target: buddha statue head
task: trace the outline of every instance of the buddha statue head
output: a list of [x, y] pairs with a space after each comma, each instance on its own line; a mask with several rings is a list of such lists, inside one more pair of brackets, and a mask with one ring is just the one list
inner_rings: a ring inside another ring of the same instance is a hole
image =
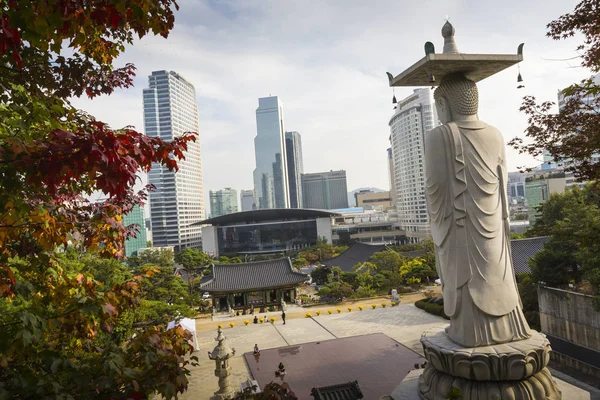
[[458, 121], [468, 119], [476, 119], [478, 110], [478, 90], [476, 84], [467, 78], [461, 73], [453, 73], [444, 77], [439, 86], [434, 93], [435, 103], [439, 120], [443, 124], [453, 121]]

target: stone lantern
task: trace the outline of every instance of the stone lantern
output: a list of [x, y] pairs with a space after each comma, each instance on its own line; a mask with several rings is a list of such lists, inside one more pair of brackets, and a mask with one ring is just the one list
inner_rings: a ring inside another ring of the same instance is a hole
[[230, 385], [229, 378], [231, 374], [231, 367], [229, 364], [229, 359], [235, 355], [235, 350], [228, 347], [225, 343], [225, 337], [220, 327], [218, 329], [218, 335], [215, 339], [218, 343], [215, 347], [212, 352], [208, 352], [209, 359], [214, 360], [216, 365], [215, 371], [215, 375], [219, 380], [218, 384], [220, 389], [214, 393], [213, 400], [224, 400], [232, 398], [235, 394], [235, 389]]

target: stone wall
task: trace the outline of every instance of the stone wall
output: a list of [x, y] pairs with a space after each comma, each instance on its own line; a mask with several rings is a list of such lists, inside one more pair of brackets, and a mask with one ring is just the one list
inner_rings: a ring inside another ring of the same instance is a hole
[[600, 378], [600, 312], [594, 310], [591, 296], [573, 292], [547, 287], [538, 287], [538, 295], [541, 325], [541, 331], [548, 336], [553, 348], [552, 359], [587, 374]]

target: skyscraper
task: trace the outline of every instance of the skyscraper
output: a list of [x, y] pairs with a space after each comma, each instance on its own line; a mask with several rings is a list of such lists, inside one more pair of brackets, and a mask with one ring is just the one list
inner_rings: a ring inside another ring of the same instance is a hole
[[128, 226], [133, 224], [137, 224], [137, 231], [135, 239], [132, 237], [126, 240], [124, 245], [125, 249], [125, 256], [128, 257], [137, 254], [138, 249], [147, 247], [147, 239], [145, 221], [144, 210], [141, 206], [137, 205], [127, 214], [123, 216], [123, 225]]
[[[179, 161], [179, 172], [170, 171], [165, 167], [155, 164], [148, 175], [149, 182], [155, 186], [157, 190], [150, 194], [150, 214], [154, 246], [160, 247], [173, 246], [176, 252], [188, 247], [201, 248], [201, 227], [190, 225], [205, 219], [205, 210], [203, 192], [200, 144], [199, 140], [188, 144], [185, 160]], [[198, 115], [194, 86], [175, 71], [153, 71], [149, 78], [149, 88], [143, 90], [144, 126], [146, 135], [169, 140], [182, 135], [186, 132], [199, 132]]]
[[256, 111], [257, 135], [254, 140], [256, 165], [254, 172], [254, 190], [256, 207], [261, 209], [276, 208], [289, 208], [289, 192], [287, 166], [287, 158], [285, 148], [285, 136], [282, 105], [277, 96], [263, 98], [259, 98], [259, 106]]
[[290, 208], [302, 208], [302, 193], [301, 176], [304, 171], [303, 166], [301, 135], [295, 131], [285, 133], [285, 143], [287, 162], [288, 179], [289, 183]]
[[255, 209], [254, 191], [252, 190], [241, 190], [240, 196], [241, 210], [242, 211], [249, 211]]
[[393, 156], [392, 148], [387, 148], [388, 162], [388, 177], [390, 181], [390, 195], [393, 209], [396, 209], [396, 199], [397, 193], [395, 177], [394, 171]]
[[348, 201], [346, 175], [345, 170], [304, 174], [301, 175], [301, 180], [303, 199], [303, 208], [326, 209], [337, 209], [348, 208]]
[[231, 188], [225, 188], [225, 189], [214, 191], [210, 190], [209, 193], [210, 200], [211, 218], [224, 215], [233, 213], [238, 212], [238, 208], [237, 191]]
[[428, 89], [415, 89], [411, 95], [398, 103], [394, 114], [391, 118], [389, 124], [391, 132], [390, 139], [392, 151], [393, 173], [396, 190], [395, 200], [400, 224], [406, 232], [408, 238], [413, 238], [415, 241], [428, 235], [430, 231], [425, 195], [424, 146], [425, 134], [439, 124], [434, 104], [432, 90]]

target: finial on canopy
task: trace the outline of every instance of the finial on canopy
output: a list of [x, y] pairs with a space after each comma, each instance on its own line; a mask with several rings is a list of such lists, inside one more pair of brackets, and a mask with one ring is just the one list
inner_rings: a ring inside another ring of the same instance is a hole
[[442, 28], [441, 33], [444, 38], [444, 42], [443, 53], [446, 54], [459, 54], [454, 37], [455, 30], [451, 23], [447, 19]]

